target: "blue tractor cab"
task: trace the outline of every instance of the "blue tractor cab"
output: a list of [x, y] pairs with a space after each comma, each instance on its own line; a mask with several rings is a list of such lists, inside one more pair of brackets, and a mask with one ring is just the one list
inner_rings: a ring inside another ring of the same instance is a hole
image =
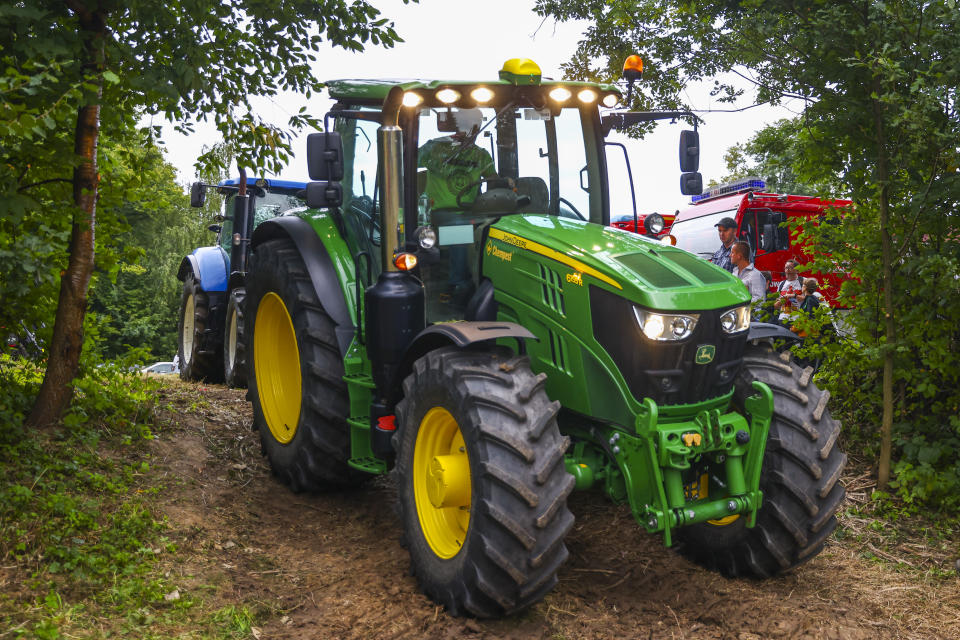
[[304, 209], [305, 182], [278, 179], [249, 177], [225, 179], [214, 186], [196, 182], [191, 189], [191, 206], [201, 207], [205, 204], [207, 192], [211, 188], [224, 197], [224, 210], [209, 228], [218, 235], [213, 246], [198, 247], [181, 261], [177, 276], [183, 283], [178, 329], [178, 350], [181, 377], [186, 380], [224, 381], [230, 386], [246, 386], [246, 375], [243, 338], [243, 305], [250, 239], [255, 228], [266, 220]]

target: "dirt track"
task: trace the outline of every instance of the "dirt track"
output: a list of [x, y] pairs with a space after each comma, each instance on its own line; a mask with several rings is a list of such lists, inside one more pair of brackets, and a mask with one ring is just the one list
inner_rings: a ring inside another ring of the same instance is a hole
[[176, 381], [160, 392], [162, 406], [152, 462], [166, 477], [161, 505], [181, 552], [168, 568], [182, 592], [203, 591], [205, 597], [253, 609], [263, 622], [258, 631], [260, 638], [659, 638], [811, 638], [960, 638], [960, 578], [936, 576], [924, 566], [897, 571], [892, 564], [866, 558], [864, 544], [851, 535], [830, 541], [821, 555], [788, 575], [764, 582], [727, 579], [691, 564], [637, 527], [627, 508], [610, 504], [593, 494], [574, 494], [569, 504], [578, 521], [566, 542], [572, 555], [559, 576], [559, 585], [546, 599], [521, 616], [497, 621], [452, 618], [419, 592], [409, 572], [407, 552], [400, 545], [399, 521], [393, 510], [394, 494], [387, 481], [379, 479], [357, 491], [316, 495], [293, 494], [273, 478], [261, 456], [243, 391], [214, 386], [201, 388]]

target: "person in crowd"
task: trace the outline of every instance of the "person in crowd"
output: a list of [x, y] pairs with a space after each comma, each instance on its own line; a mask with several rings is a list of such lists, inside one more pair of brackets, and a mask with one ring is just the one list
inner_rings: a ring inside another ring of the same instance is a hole
[[803, 298], [803, 278], [798, 274], [798, 263], [794, 259], [790, 259], [785, 262], [784, 269], [785, 278], [779, 283], [777, 290], [779, 295], [773, 306], [778, 313], [777, 320], [780, 325], [787, 326], [791, 314], [798, 311]]
[[714, 225], [718, 228], [718, 234], [721, 242], [721, 246], [713, 255], [711, 260], [714, 264], [723, 268], [729, 272], [733, 272], [734, 265], [731, 260], [731, 249], [736, 239], [736, 223], [731, 217], [724, 217], [719, 222]]
[[734, 266], [733, 273], [744, 282], [751, 296], [751, 302], [755, 312], [759, 310], [766, 297], [767, 284], [765, 279], [750, 261], [751, 247], [745, 242], [736, 242], [731, 245], [730, 258]]
[[799, 311], [806, 314], [812, 318], [815, 312], [815, 309], [821, 305], [822, 294], [819, 294], [818, 290], [819, 286], [817, 280], [813, 278], [808, 278], [804, 280], [803, 291], [804, 297], [799, 306]]

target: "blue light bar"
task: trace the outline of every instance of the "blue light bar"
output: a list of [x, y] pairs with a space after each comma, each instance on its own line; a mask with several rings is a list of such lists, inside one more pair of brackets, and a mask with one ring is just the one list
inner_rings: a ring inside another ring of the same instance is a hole
[[757, 189], [763, 189], [767, 186], [764, 181], [757, 177], [750, 176], [739, 180], [718, 185], [713, 187], [699, 195], [692, 196], [691, 203], [697, 203], [706, 200], [722, 196], [745, 192]]

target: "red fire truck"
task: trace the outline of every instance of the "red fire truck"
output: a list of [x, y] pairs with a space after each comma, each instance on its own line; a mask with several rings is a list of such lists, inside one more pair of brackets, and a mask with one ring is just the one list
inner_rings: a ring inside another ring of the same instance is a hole
[[668, 234], [671, 226], [675, 217], [674, 214], [661, 214], [654, 212], [650, 214], [642, 214], [637, 216], [636, 221], [633, 215], [625, 214], [617, 217], [611, 221], [611, 226], [621, 229], [638, 233], [642, 235], [647, 235], [658, 237]]
[[828, 208], [845, 208], [851, 205], [851, 200], [823, 200], [815, 197], [777, 194], [764, 191], [766, 185], [762, 179], [752, 177], [716, 186], [692, 198], [692, 206], [678, 213], [669, 232], [678, 246], [709, 260], [720, 245], [716, 224], [723, 218], [733, 218], [737, 224], [737, 238], [751, 245], [754, 264], [758, 270], [771, 272], [771, 291], [784, 279], [784, 263], [791, 258], [798, 260], [802, 276], [816, 278], [826, 298], [832, 301], [844, 276], [839, 273], [822, 273], [805, 271], [802, 266], [811, 260], [810, 246], [800, 244], [797, 239], [798, 231], [793, 225], [783, 225], [788, 221], [792, 223], [816, 220], [824, 216]]

